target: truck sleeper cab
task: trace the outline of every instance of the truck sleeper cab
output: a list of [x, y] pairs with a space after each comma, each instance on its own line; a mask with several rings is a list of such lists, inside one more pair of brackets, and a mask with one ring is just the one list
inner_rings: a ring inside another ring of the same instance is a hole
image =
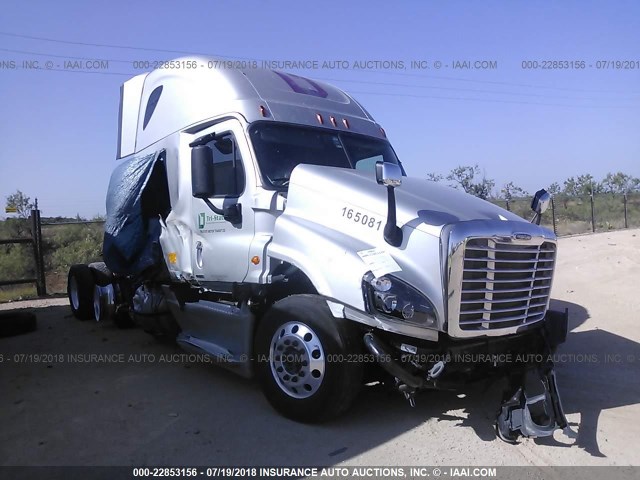
[[[422, 179], [407, 177], [383, 130], [357, 101], [334, 86], [290, 74], [268, 70], [213, 69], [207, 57], [180, 58], [181, 70], [158, 70], [132, 78], [121, 89], [117, 163], [108, 188], [103, 263], [71, 267], [68, 288], [72, 311], [77, 318], [113, 319], [120, 324], [137, 323], [152, 334], [173, 339], [183, 348], [209, 356], [242, 375], [257, 377], [269, 402], [283, 415], [301, 421], [321, 421], [344, 413], [365, 381], [378, 380], [400, 391], [413, 404], [416, 391], [435, 388], [462, 388], [471, 380], [496, 375], [507, 375], [509, 383], [496, 423], [499, 438], [514, 443], [518, 436], [544, 436], [566, 426], [549, 354], [566, 338], [567, 313], [548, 311], [556, 251], [555, 234], [478, 198]], [[533, 201], [538, 219], [549, 199], [543, 192]], [[525, 361], [504, 361], [520, 354]]]

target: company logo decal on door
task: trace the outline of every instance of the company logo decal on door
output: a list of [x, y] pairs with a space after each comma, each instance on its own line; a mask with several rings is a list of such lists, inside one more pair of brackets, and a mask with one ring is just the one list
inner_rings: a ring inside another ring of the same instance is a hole
[[212, 214], [202, 212], [197, 214], [197, 226], [199, 231], [203, 233], [219, 233], [227, 231], [225, 228], [214, 228], [220, 226], [216, 224], [227, 223], [222, 215]]

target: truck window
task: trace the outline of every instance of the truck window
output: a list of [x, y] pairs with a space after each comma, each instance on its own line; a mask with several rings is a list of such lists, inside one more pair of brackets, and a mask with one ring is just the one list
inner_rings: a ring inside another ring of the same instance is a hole
[[214, 171], [215, 197], [238, 196], [243, 192], [245, 185], [245, 178], [242, 160], [233, 134], [229, 132], [208, 143], [213, 153]]
[[252, 124], [249, 131], [263, 180], [267, 187], [286, 188], [292, 171], [298, 163], [374, 171], [376, 161], [384, 161], [396, 164], [399, 163], [389, 143], [381, 139], [326, 129], [271, 122], [258, 122]]
[[149, 122], [154, 112], [160, 98], [164, 86], [159, 86], [153, 90], [149, 97], [145, 111], [145, 114], [143, 122], [143, 130], [145, 129]]
[[372, 157], [366, 158], [356, 161], [355, 165], [355, 169], [358, 170], [371, 171], [375, 171], [375, 164], [379, 161], [383, 161], [383, 155], [377, 155]]
[[355, 169], [360, 170], [375, 171], [375, 163], [378, 161], [390, 161], [389, 158], [391, 158], [391, 163], [397, 163], [394, 155], [388, 143], [381, 141], [372, 140], [366, 137], [350, 135], [342, 135], [342, 141], [349, 155], [350, 160], [354, 165]]

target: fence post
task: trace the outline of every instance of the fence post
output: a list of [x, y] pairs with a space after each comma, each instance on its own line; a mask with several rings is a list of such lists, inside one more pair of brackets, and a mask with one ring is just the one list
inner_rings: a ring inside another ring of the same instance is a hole
[[512, 211], [510, 209], [510, 204], [509, 199], [506, 199], [506, 208], [508, 211]]
[[554, 198], [552, 195], [551, 200], [552, 218], [553, 230], [555, 235], [557, 235], [556, 215], [555, 208], [555, 203]]
[[596, 230], [595, 225], [594, 203], [594, 198], [593, 193], [590, 194], [591, 214], [592, 231], [594, 234]]
[[36, 270], [36, 284], [37, 294], [39, 297], [46, 296], [46, 285], [44, 267], [43, 252], [40, 211], [39, 211], [36, 198], [35, 208], [31, 210], [31, 221], [34, 250], [34, 255]]
[[628, 224], [627, 205], [627, 193], [625, 192], [623, 197], [624, 207], [624, 227], [627, 228], [628, 228]]

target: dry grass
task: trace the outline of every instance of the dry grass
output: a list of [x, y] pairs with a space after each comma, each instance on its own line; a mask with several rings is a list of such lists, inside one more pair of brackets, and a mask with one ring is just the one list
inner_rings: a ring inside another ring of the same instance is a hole
[[31, 285], [18, 285], [20, 286], [0, 287], [0, 303], [37, 298], [37, 294], [35, 286]]

